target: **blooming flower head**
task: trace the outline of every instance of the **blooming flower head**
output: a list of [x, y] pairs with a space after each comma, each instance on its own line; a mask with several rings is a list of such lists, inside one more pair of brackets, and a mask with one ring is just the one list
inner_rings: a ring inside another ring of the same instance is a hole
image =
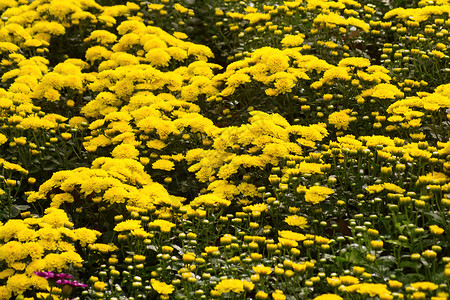
[[139, 152], [133, 145], [129, 144], [121, 144], [117, 146], [116, 146], [112, 152], [111, 155], [116, 158], [125, 158], [136, 159], [139, 154]]
[[172, 161], [165, 159], [160, 159], [152, 164], [152, 168], [155, 169], [163, 170], [168, 171], [172, 171], [174, 168], [174, 164]]
[[276, 290], [272, 293], [272, 298], [275, 300], [285, 300], [286, 298], [286, 297], [283, 292], [283, 291], [278, 289]]
[[292, 226], [296, 226], [302, 229], [306, 228], [308, 227], [307, 223], [307, 219], [304, 217], [296, 215], [290, 215], [285, 218], [285, 222], [289, 225]]
[[391, 295], [391, 292], [386, 288], [388, 287], [384, 284], [370, 283], [361, 283], [357, 284], [353, 284], [345, 287], [344, 290], [348, 292], [356, 292], [362, 295], [368, 294], [371, 297], [375, 297], [377, 294], [380, 298], [382, 296]]
[[31, 285], [32, 284], [30, 279], [27, 275], [23, 274], [16, 274], [12, 276], [7, 280], [6, 286], [12, 293], [17, 295], [19, 294], [23, 294]]
[[330, 114], [328, 118], [328, 122], [333, 125], [336, 129], [340, 129], [347, 130], [351, 119], [350, 115], [349, 114], [353, 111], [350, 109], [346, 109]]
[[242, 280], [234, 279], [225, 279], [221, 281], [215, 286], [214, 290], [215, 290], [220, 293], [220, 294], [225, 293], [233, 292], [238, 294], [244, 292], [244, 285]]
[[141, 229], [141, 221], [139, 220], [127, 220], [117, 224], [114, 228], [114, 231], [120, 232], [123, 231], [128, 231], [139, 229]]
[[306, 239], [306, 236], [303, 234], [287, 230], [283, 230], [285, 231], [278, 231], [278, 235], [283, 238], [288, 239], [295, 241], [302, 241]]
[[170, 285], [163, 282], [159, 281], [155, 279], [151, 279], [151, 284], [154, 290], [159, 294], [168, 295], [172, 293], [175, 289], [173, 285]]
[[430, 225], [429, 228], [432, 234], [435, 235], [442, 235], [444, 233], [444, 229], [443, 229], [436, 225]]
[[302, 45], [303, 41], [304, 41], [305, 35], [301, 34], [296, 34], [298, 35], [287, 35], [281, 40], [281, 44], [286, 48], [287, 47], [297, 47], [301, 45]]
[[209, 254], [211, 254], [217, 251], [219, 251], [219, 248], [215, 246], [208, 246], [206, 247], [205, 248], [205, 252]]
[[56, 277], [54, 272], [48, 271], [38, 271], [40, 272], [35, 272], [35, 276], [36, 275], [40, 277], [42, 277], [46, 279], [52, 279]]
[[306, 191], [305, 196], [305, 201], [314, 204], [321, 202], [326, 199], [327, 196], [334, 193], [335, 192], [331, 189], [327, 187], [319, 186], [314, 186], [312, 187]]
[[272, 273], [272, 268], [270, 267], [265, 266], [261, 264], [260, 265], [254, 266], [252, 268], [257, 274], [264, 275], [268, 275]]
[[359, 283], [359, 279], [353, 276], [346, 275], [348, 276], [340, 276], [339, 278], [342, 284], [346, 285], [350, 285], [357, 284]]
[[415, 288], [421, 291], [431, 291], [435, 290], [439, 287], [437, 284], [430, 282], [425, 281], [423, 282], [410, 283], [411, 287]]
[[313, 299], [315, 300], [342, 300], [343, 298], [335, 294], [324, 294], [319, 296], [318, 296]]
[[163, 232], [170, 232], [172, 227], [173, 227], [177, 226], [173, 223], [166, 220], [158, 219], [148, 224], [151, 227], [159, 227], [162, 233]]

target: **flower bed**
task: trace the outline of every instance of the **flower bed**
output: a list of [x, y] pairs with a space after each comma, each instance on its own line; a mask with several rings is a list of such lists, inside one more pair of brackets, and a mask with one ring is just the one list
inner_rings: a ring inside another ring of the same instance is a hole
[[355, 1], [351, 0], [239, 1], [142, 1], [118, 4], [105, 0], [0, 0], [0, 167], [0, 299], [422, 299], [447, 299], [450, 282], [450, 89], [448, 1]]

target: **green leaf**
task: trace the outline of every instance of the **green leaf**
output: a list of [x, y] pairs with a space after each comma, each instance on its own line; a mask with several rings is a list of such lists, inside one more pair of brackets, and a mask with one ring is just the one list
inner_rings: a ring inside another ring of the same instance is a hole
[[402, 245], [402, 241], [401, 243], [400, 241], [396, 239], [397, 240], [386, 240], [387, 243], [395, 245], [400, 245], [398, 246]]
[[413, 274], [408, 274], [404, 275], [405, 280], [403, 281], [408, 282], [414, 282], [423, 281], [425, 279], [425, 275], [416, 273], [411, 273]]
[[18, 210], [23, 211], [27, 210], [31, 207], [28, 205], [14, 205]]
[[346, 259], [342, 257], [338, 256], [337, 258], [336, 256], [336, 261], [339, 262], [346, 262]]
[[147, 245], [146, 248], [150, 250], [152, 250], [156, 252], [158, 251], [158, 250], [157, 246], [153, 245]]
[[14, 205], [13, 204], [10, 208], [9, 215], [11, 218], [15, 218], [16, 217], [20, 214], [20, 210]]
[[378, 258], [379, 261], [386, 262], [395, 262], [395, 257], [391, 255], [387, 255], [389, 256], [382, 256]]
[[115, 232], [113, 231], [109, 231], [105, 232], [102, 236], [102, 241], [105, 243], [109, 243], [113, 242], [113, 239], [115, 235]]
[[445, 224], [446, 222], [446, 221], [442, 216], [440, 213], [430, 212], [423, 212], [423, 214], [435, 222], [439, 224]]
[[407, 261], [403, 261], [399, 263], [399, 267], [402, 268], [406, 268], [419, 269], [421, 266], [422, 265], [418, 262]]
[[346, 253], [345, 256], [346, 260], [351, 263], [355, 264], [360, 263], [361, 259], [361, 255], [358, 250], [353, 250], [351, 251]]

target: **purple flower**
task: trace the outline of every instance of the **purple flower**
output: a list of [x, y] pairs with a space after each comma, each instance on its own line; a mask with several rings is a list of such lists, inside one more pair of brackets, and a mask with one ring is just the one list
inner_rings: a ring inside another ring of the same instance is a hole
[[60, 274], [55, 274], [55, 277], [59, 279], [73, 279], [73, 276], [69, 274], [63, 273], [58, 273]]
[[76, 281], [72, 281], [70, 284], [75, 287], [80, 287], [85, 288], [89, 286], [86, 284], [84, 284], [80, 282]]
[[53, 272], [49, 271], [48, 272], [42, 271], [36, 272], [38, 271], [34, 272], [36, 276], [42, 277], [46, 279], [51, 279], [55, 278], [55, 274]]
[[64, 273], [60, 273], [56, 274], [50, 271], [47, 272], [43, 271], [37, 271], [33, 273], [38, 276], [42, 277], [48, 280], [49, 279], [56, 279], [55, 283], [59, 285], [65, 286], [66, 285], [73, 287], [80, 287], [84, 288], [88, 286], [75, 280], [70, 280], [74, 278], [73, 277], [72, 275]]
[[63, 285], [69, 285], [73, 287], [83, 287], [83, 288], [87, 287], [87, 285], [79, 282], [75, 280], [70, 280], [60, 279], [56, 281], [56, 284]]

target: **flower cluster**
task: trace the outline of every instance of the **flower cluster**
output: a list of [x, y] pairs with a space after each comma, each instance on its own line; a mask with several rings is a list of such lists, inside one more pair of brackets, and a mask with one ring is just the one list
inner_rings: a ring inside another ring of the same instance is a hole
[[17, 299], [365, 299], [448, 299], [450, 278], [449, 232], [450, 198], [450, 93], [448, 57], [449, 1], [294, 0], [290, 1], [186, 1], [163, 0], [113, 5], [117, 0], [0, 0], [0, 300]]
[[95, 243], [101, 232], [83, 227], [75, 228], [73, 223], [69, 221], [68, 215], [62, 210], [50, 207], [45, 210], [45, 215], [39, 218], [24, 214], [24, 219], [11, 219], [4, 224], [0, 224], [0, 263], [2, 267], [0, 274], [1, 286], [1, 299], [8, 299], [13, 295], [28, 294], [27, 290], [33, 289], [40, 292], [49, 291], [56, 294], [61, 294], [61, 288], [52, 287], [49, 279], [54, 280], [62, 287], [67, 284], [74, 287], [86, 287], [77, 281], [73, 281], [70, 274], [54, 274], [66, 269], [73, 268], [77, 269], [82, 268], [83, 259], [77, 251], [77, 244], [86, 247], [86, 245]]

